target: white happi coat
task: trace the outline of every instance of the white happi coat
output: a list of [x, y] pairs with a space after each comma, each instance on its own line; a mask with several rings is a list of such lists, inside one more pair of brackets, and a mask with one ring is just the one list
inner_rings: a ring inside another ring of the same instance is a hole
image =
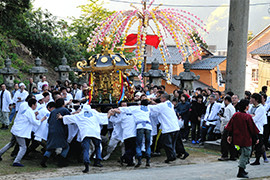
[[24, 138], [31, 139], [31, 133], [34, 125], [40, 125], [40, 121], [36, 119], [36, 117], [34, 111], [33, 112], [32, 108], [28, 107], [28, 108], [22, 111], [20, 115], [17, 115], [14, 121], [14, 124], [11, 129], [11, 133], [16, 136]]
[[168, 133], [181, 130], [179, 129], [178, 119], [174, 110], [174, 107], [172, 103], [168, 100], [164, 102], [156, 105], [149, 105], [148, 107], [150, 108], [151, 112], [153, 112], [157, 113], [158, 119], [161, 124], [162, 133]]
[[150, 115], [150, 119], [152, 127], [151, 135], [154, 136], [158, 134], [158, 131], [157, 126], [159, 123], [158, 117], [158, 113], [151, 112]]
[[116, 114], [113, 116], [115, 121], [113, 122], [115, 123], [119, 123], [119, 122], [121, 123], [121, 127], [123, 131], [122, 136], [123, 140], [134, 137], [136, 137], [136, 124], [132, 114], [130, 113], [119, 113], [121, 114]]
[[120, 141], [123, 141], [123, 130], [121, 126], [121, 119], [119, 118], [116, 117], [118, 116], [111, 116], [109, 120], [109, 121], [113, 123], [113, 133], [112, 131], [111, 139], [116, 139]]
[[135, 121], [136, 125], [136, 129], [145, 129], [152, 130], [152, 127], [150, 119], [150, 110], [148, 106], [139, 105], [139, 106], [121, 107], [119, 107], [119, 108], [122, 114], [123, 113], [129, 114], [131, 113]]
[[93, 109], [91, 109], [90, 105], [86, 105], [86, 103], [83, 107], [82, 111], [78, 114], [72, 115], [65, 115], [63, 118], [63, 123], [66, 124], [76, 124], [79, 130], [80, 138], [80, 142], [86, 137], [93, 137], [101, 140], [100, 134], [101, 130], [100, 125], [104, 125], [108, 124], [108, 120], [107, 115], [106, 113], [100, 113]]
[[47, 122], [48, 119], [50, 115], [50, 113], [44, 105], [38, 112], [40, 113], [37, 115], [37, 119], [40, 120], [44, 117], [46, 116], [46, 120], [45, 120], [38, 126], [37, 127], [35, 131], [34, 130], [35, 134], [34, 134], [35, 136], [35, 140], [40, 141], [44, 140], [47, 141], [48, 133], [48, 126], [49, 126]]

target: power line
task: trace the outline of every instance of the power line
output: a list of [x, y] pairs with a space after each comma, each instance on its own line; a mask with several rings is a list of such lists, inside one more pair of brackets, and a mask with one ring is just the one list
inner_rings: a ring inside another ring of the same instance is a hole
[[[229, 7], [229, 5], [225, 4], [227, 5], [184, 5], [184, 4], [182, 5], [178, 4], [180, 5], [176, 4], [162, 4], [162, 6], [173, 7], [184, 7], [195, 8], [193, 7], [198, 8], [213, 7]], [[139, 2], [133, 2], [122, 0], [110, 0], [108, 1], [116, 2], [132, 4], [142, 4]], [[257, 6], [270, 5], [270, 3], [264, 2], [266, 3], [255, 3], [249, 5], [251, 6]], [[151, 5], [156, 5], [156, 6], [160, 4], [153, 4]]]

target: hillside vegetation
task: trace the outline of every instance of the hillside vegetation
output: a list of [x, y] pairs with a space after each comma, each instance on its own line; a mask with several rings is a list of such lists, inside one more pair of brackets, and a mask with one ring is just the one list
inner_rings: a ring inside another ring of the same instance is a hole
[[[4, 66], [4, 61], [8, 56], [12, 61], [12, 66], [20, 71], [19, 72], [16, 81], [25, 81], [29, 76], [28, 72], [31, 67], [34, 66], [34, 60], [36, 57], [40, 57], [44, 66], [50, 71], [47, 75], [51, 80], [55, 81], [56, 74], [54, 71], [54, 67], [58, 66], [61, 62], [62, 56], [66, 57], [70, 66], [75, 66], [76, 62], [83, 57], [88, 58], [94, 52], [86, 52], [88, 41], [87, 39], [100, 22], [113, 13], [102, 7], [102, 3], [98, 0], [89, 0], [89, 4], [81, 6], [82, 14], [79, 18], [72, 18], [72, 23], [70, 24], [63, 20], [57, 18], [47, 11], [43, 11], [40, 9], [34, 9], [30, 0], [0, 0], [0, 67]], [[101, 47], [99, 45], [95, 52], [96, 53], [101, 51]]]

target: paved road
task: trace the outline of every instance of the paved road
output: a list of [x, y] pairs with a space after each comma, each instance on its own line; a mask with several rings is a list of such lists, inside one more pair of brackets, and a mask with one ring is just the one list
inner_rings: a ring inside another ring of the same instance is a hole
[[[238, 170], [237, 163], [229, 161], [227, 162], [216, 162], [204, 164], [185, 165], [177, 166], [173, 166], [157, 168], [142, 169], [118, 171], [105, 173], [89, 174], [73, 176], [69, 176], [43, 179], [41, 180], [83, 180], [87, 179], [100, 180], [145, 180], [145, 179], [149, 180], [153, 179], [158, 180], [163, 180], [168, 179], [172, 180], [185, 179], [191, 180], [196, 179], [219, 179], [217, 180], [226, 179], [236, 179], [236, 175]], [[249, 177], [251, 178], [270, 177], [270, 163], [263, 163], [261, 160], [261, 165], [257, 166], [252, 166], [248, 165], [247, 170], [249, 173]], [[250, 161], [253, 162], [253, 159]]]

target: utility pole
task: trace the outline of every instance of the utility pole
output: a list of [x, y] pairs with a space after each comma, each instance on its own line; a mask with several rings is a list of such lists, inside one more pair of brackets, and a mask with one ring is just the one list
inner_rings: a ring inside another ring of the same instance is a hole
[[247, 48], [248, 25], [249, 15], [249, 6], [250, 0], [230, 0], [229, 28], [228, 34], [227, 57], [226, 80], [226, 92], [231, 91], [238, 95], [240, 99], [244, 97], [245, 85], [246, 64]]

